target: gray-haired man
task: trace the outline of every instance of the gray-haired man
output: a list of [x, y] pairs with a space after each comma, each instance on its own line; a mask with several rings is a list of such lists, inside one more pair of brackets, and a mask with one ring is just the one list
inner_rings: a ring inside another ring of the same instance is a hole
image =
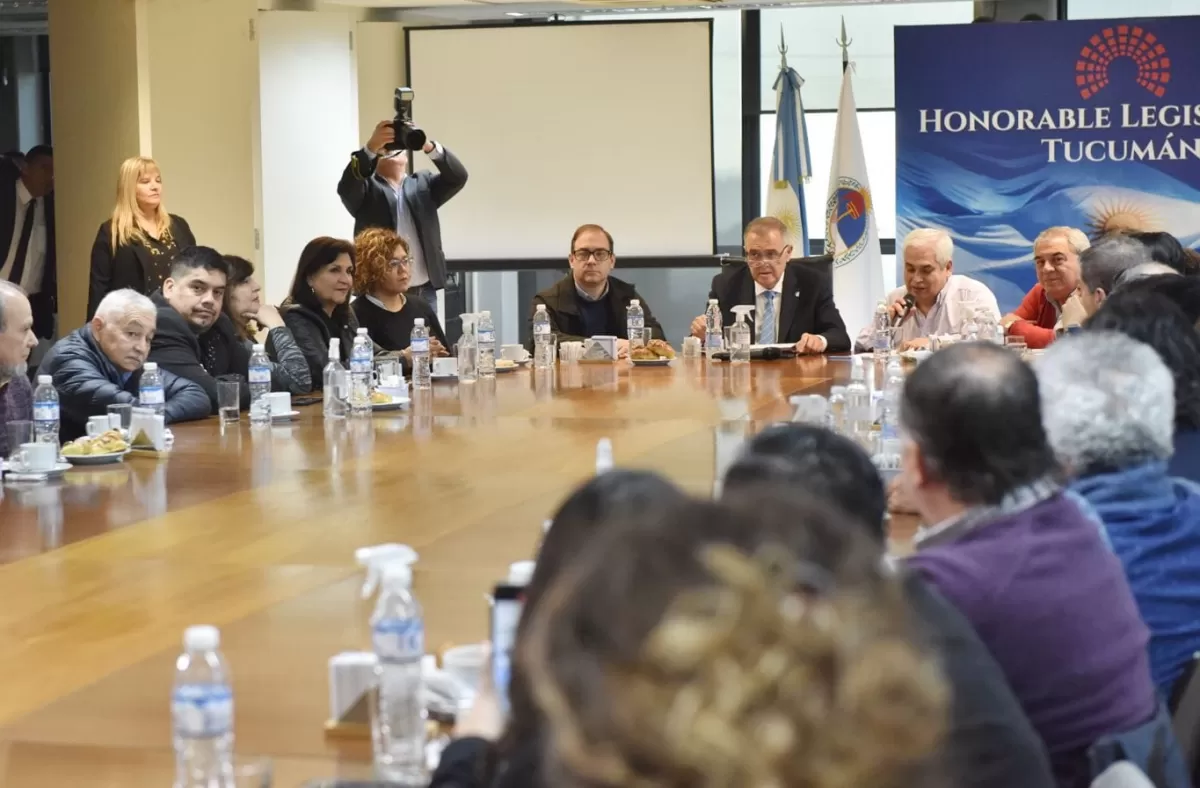
[[[6, 424], [12, 421], [27, 421], [32, 419], [32, 390], [26, 374], [27, 360], [31, 351], [38, 344], [33, 329], [34, 321], [30, 302], [21, 288], [5, 280], [0, 280], [0, 424]], [[0, 431], [0, 457], [6, 457], [9, 451], [7, 428]]]

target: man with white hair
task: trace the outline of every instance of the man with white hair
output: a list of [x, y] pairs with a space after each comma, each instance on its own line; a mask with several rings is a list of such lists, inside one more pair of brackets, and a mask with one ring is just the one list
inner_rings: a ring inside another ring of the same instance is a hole
[[1132, 269], [1150, 262], [1149, 252], [1141, 242], [1123, 235], [1110, 235], [1102, 239], [1080, 254], [1080, 276], [1076, 294], [1088, 317], [1094, 314], [1104, 300], [1113, 293], [1118, 281]]
[[[158, 310], [150, 299], [129, 288], [110, 292], [100, 303], [92, 320], [57, 342], [43, 360], [40, 372], [52, 375], [60, 398], [61, 437], [65, 442], [85, 434], [89, 416], [106, 414], [109, 404], [136, 404], [142, 371], [155, 331]], [[165, 400], [165, 419], [168, 423], [205, 418], [210, 412], [208, 396], [198, 384], [160, 369]]]
[[31, 306], [24, 292], [20, 287], [5, 280], [0, 280], [0, 458], [6, 457], [10, 449], [7, 445], [7, 431], [1, 426], [11, 421], [32, 421], [32, 390], [26, 374], [27, 360], [32, 349], [37, 346], [38, 341], [33, 330], [34, 321]]
[[1062, 339], [1036, 363], [1045, 428], [1052, 448], [1073, 479], [1071, 488], [1087, 500], [1103, 522], [1115, 553], [1122, 562], [1142, 618], [1151, 631], [1148, 649], [1153, 679], [1163, 697], [1168, 697], [1200, 646], [1200, 486], [1168, 475], [1167, 464], [1173, 450], [1175, 408], [1173, 374], [1151, 347], [1117, 331], [1095, 331]]
[[1033, 245], [1035, 268], [1038, 282], [1026, 295], [1017, 310], [1005, 316], [1003, 323], [1010, 336], [1024, 337], [1028, 347], [1036, 349], [1044, 348], [1054, 341], [1058, 328], [1081, 324], [1086, 317], [1081, 303], [1075, 295], [1080, 279], [1080, 255], [1091, 245], [1085, 233], [1078, 229], [1064, 226], [1056, 226], [1047, 229], [1037, 236]]
[[[963, 324], [969, 316], [991, 315], [993, 320], [1000, 321], [1000, 312], [995, 296], [987, 286], [973, 279], [953, 272], [953, 241], [943, 229], [921, 228], [910, 232], [903, 241], [904, 286], [891, 291], [886, 298], [893, 324], [899, 320], [893, 345], [902, 350], [929, 348], [931, 336], [961, 334]], [[857, 344], [864, 349], [870, 347], [874, 326], [868, 324], [858, 335]], [[912, 296], [911, 308], [906, 302], [906, 296]]]

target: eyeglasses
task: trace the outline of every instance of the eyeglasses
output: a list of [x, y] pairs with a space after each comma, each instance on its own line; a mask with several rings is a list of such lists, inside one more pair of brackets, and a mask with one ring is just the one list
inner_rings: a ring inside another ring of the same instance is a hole
[[581, 262], [585, 262], [590, 258], [601, 263], [608, 262], [612, 257], [612, 252], [607, 249], [577, 249], [572, 252], [573, 258]]
[[753, 250], [746, 253], [746, 259], [752, 262], [774, 262], [780, 258], [783, 254], [782, 250]]
[[406, 256], [402, 258], [392, 258], [389, 262], [389, 266], [394, 269], [401, 267], [406, 267], [411, 265], [412, 261], [411, 257]]

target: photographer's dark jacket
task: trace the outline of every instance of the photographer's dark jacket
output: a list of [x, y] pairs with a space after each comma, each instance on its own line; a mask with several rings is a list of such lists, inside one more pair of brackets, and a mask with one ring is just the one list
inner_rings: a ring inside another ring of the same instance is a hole
[[160, 291], [150, 297], [158, 309], [156, 332], [152, 342], [149, 360], [157, 363], [160, 368], [192, 381], [204, 389], [210, 400], [212, 414], [219, 412], [217, 378], [240, 380], [240, 407], [248, 409], [250, 396], [248, 381], [249, 354], [237, 336], [231, 320], [222, 312], [210, 328], [200, 334], [196, 333], [186, 319], [167, 302]]
[[644, 298], [640, 296], [632, 284], [612, 276], [608, 277], [608, 288], [604, 295], [594, 301], [586, 298], [578, 291], [573, 277], [569, 272], [564, 278], [534, 296], [530, 317], [531, 324], [538, 305], [545, 304], [550, 318], [551, 328], [559, 342], [580, 341], [593, 336], [614, 336], [627, 339], [626, 310], [631, 300], [639, 300], [644, 312], [644, 324], [653, 339], [666, 339], [663, 330]]
[[[141, 370], [130, 373], [121, 372], [107, 357], [92, 334], [90, 325], [84, 325], [57, 342], [42, 361], [38, 372], [51, 375], [60, 399], [60, 435], [63, 442], [85, 435], [89, 416], [105, 415], [110, 404], [137, 404]], [[165, 422], [170, 423], [200, 419], [210, 415], [210, 401], [201, 386], [166, 370], [160, 370], [165, 401]]]
[[[428, 271], [430, 285], [437, 289], [445, 288], [446, 265], [437, 210], [459, 192], [467, 182], [468, 174], [461, 162], [448, 149], [440, 148], [429, 156], [439, 172], [416, 172], [403, 179], [400, 190], [419, 238], [406, 240], [420, 244], [422, 258]], [[376, 173], [376, 157], [363, 149], [353, 153], [338, 185], [338, 193], [346, 209], [355, 219], [354, 232], [356, 236], [364, 229], [375, 227], [398, 231], [397, 195], [390, 183]]]

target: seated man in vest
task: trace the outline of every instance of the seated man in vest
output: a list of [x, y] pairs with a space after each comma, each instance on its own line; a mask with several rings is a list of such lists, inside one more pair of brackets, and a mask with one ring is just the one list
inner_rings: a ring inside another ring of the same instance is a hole
[[[982, 318], [986, 313], [995, 322], [1000, 321], [1000, 312], [995, 295], [985, 284], [965, 276], [953, 273], [953, 241], [943, 229], [922, 228], [911, 231], [903, 241], [904, 286], [890, 292], [886, 298], [890, 317], [896, 328], [894, 346], [901, 350], [929, 349], [931, 336], [960, 335], [968, 317]], [[858, 344], [864, 348], [871, 348], [874, 325], [867, 325], [858, 334]], [[912, 295], [912, 307], [906, 303], [905, 297]]]
[[1002, 323], [1010, 336], [1024, 337], [1029, 348], [1042, 349], [1052, 343], [1059, 328], [1082, 324], [1086, 318], [1086, 313], [1076, 294], [1080, 279], [1080, 255], [1091, 245], [1083, 231], [1070, 227], [1060, 226], [1048, 228], [1036, 237], [1033, 248], [1037, 283], [1026, 295], [1017, 309], [1004, 317]]
[[226, 259], [213, 248], [194, 245], [181, 250], [174, 260], [161, 291], [153, 294], [152, 299], [158, 309], [157, 326], [149, 358], [163, 369], [193, 381], [204, 389], [210, 400], [212, 413], [218, 413], [218, 378], [235, 377], [240, 380], [241, 407], [249, 407], [248, 367], [250, 354], [237, 337], [232, 321], [222, 310], [229, 269]]
[[626, 325], [626, 310], [632, 300], [639, 300], [644, 313], [644, 326], [648, 333], [647, 339], [665, 339], [664, 332], [645, 301], [631, 284], [610, 275], [616, 263], [612, 236], [603, 227], [593, 224], [579, 226], [572, 237], [569, 259], [570, 273], [560, 281], [535, 295], [530, 318], [531, 322], [539, 304], [544, 304], [550, 319], [551, 329], [559, 342], [579, 341], [595, 336], [616, 336], [618, 358], [627, 357], [629, 350]]
[[[800, 262], [791, 262], [793, 247], [787, 242], [788, 230], [778, 218], [761, 217], [751, 221], [743, 234], [747, 265], [732, 265], [714, 277], [709, 298], [718, 300], [724, 326], [732, 325], [734, 321], [733, 306], [754, 305], [756, 310], [748, 317], [752, 323], [752, 343], [762, 345], [793, 344], [797, 353], [810, 354], [849, 351], [851, 343], [843, 321], [833, 300], [832, 281]], [[704, 339], [706, 318], [702, 315], [694, 320], [691, 327], [691, 335]]]
[[[91, 322], [62, 338], [49, 351], [40, 368], [40, 372], [51, 375], [60, 398], [60, 433], [63, 441], [72, 440], [85, 434], [89, 416], [105, 415], [110, 404], [137, 404], [140, 379], [155, 331], [157, 309], [149, 298], [127, 288], [109, 293], [102, 299]], [[165, 421], [169, 423], [205, 418], [210, 412], [208, 397], [198, 384], [160, 370], [165, 401]]]

